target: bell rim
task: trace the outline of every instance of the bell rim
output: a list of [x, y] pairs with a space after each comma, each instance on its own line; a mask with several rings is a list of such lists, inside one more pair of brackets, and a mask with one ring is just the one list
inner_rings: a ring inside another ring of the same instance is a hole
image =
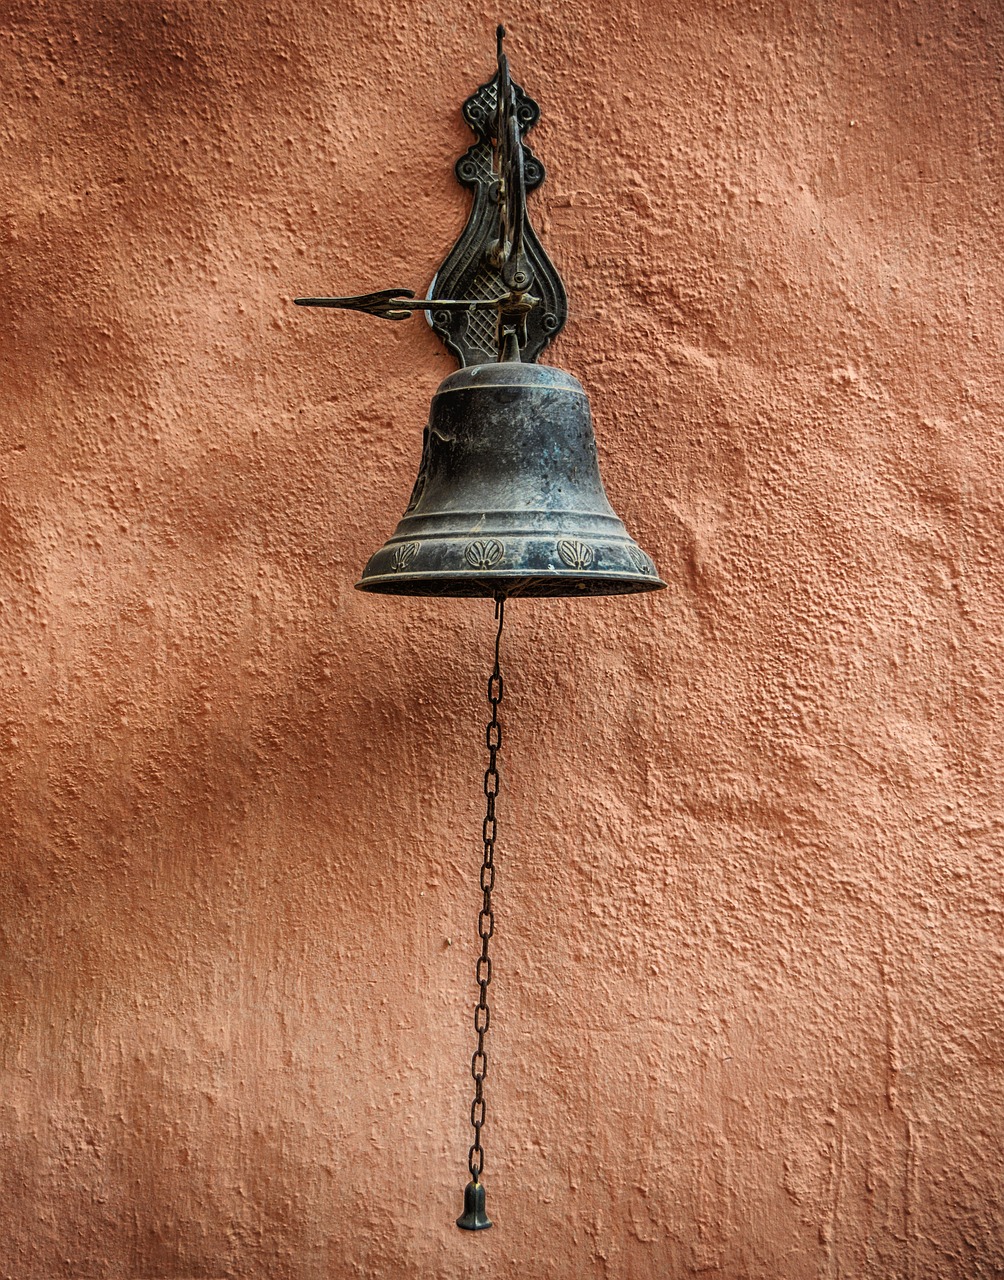
[[587, 574], [568, 572], [527, 573], [515, 571], [487, 574], [460, 574], [450, 571], [428, 571], [412, 574], [400, 573], [365, 576], [354, 584], [356, 590], [369, 594], [402, 595], [416, 597], [489, 598], [499, 595], [516, 598], [584, 598], [599, 596], [631, 595], [666, 589], [669, 585], [659, 577], [595, 572]]

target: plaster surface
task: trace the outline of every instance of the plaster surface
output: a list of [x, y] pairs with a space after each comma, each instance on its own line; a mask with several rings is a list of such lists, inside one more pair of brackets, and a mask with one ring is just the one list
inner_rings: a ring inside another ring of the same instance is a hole
[[[994, 0], [509, 3], [501, 16], [460, 0], [286, 4], [7, 0], [2, 13], [0, 681], [0, 1277], [189, 1280], [424, 1276], [963, 1280], [1002, 1275], [1002, 796], [1002, 9]], [[364, 598], [351, 584], [405, 507], [431, 392], [453, 364], [423, 325], [293, 309], [294, 294], [425, 286], [464, 222], [467, 201], [451, 167], [469, 142], [458, 104], [490, 72], [496, 16], [509, 22], [514, 72], [544, 110], [533, 144], [549, 170], [532, 215], [571, 292], [571, 321], [549, 354], [589, 390], [610, 499], [671, 586], [649, 599], [516, 602], [509, 611], [486, 1182], [495, 1230], [472, 1237], [453, 1228], [465, 1175], [485, 683], [493, 628], [489, 603]]]

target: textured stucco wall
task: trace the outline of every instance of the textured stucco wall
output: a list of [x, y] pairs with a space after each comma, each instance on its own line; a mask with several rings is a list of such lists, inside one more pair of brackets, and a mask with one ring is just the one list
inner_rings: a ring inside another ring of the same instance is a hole
[[[1004, 1271], [1001, 1036], [1004, 1030], [1001, 224], [1004, 15], [998, 2], [510, 3], [502, 15], [459, 0], [280, 4], [53, 0], [2, 7], [1, 629], [0, 1276], [308, 1280], [332, 1277], [988, 1277]], [[463, 223], [467, 203], [451, 165], [469, 141], [457, 106], [491, 70], [493, 23], [508, 19], [515, 72], [544, 108], [533, 143], [550, 171], [533, 216], [571, 291], [572, 319], [551, 354], [590, 390], [610, 498], [671, 585], [655, 598], [512, 606], [487, 1175], [495, 1231], [475, 1237], [455, 1231], [466, 1149], [484, 682], [492, 628], [490, 604], [363, 598], [354, 575], [398, 519], [414, 477], [429, 395], [452, 364], [423, 326], [293, 310], [294, 293], [425, 285]]]

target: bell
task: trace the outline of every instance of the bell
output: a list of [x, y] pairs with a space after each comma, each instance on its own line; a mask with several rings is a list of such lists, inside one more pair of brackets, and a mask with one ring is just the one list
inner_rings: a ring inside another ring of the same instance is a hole
[[464, 1201], [464, 1213], [456, 1220], [456, 1225], [461, 1229], [474, 1231], [488, 1229], [493, 1225], [486, 1212], [485, 1198], [485, 1188], [481, 1183], [472, 1180], [465, 1186]]
[[665, 587], [651, 558], [632, 540], [609, 503], [601, 481], [589, 404], [581, 384], [566, 371], [516, 360], [463, 367], [444, 379], [433, 399], [419, 473], [408, 506], [392, 537], [369, 561], [357, 586], [360, 590], [405, 595], [478, 596], [584, 596], [641, 592]]

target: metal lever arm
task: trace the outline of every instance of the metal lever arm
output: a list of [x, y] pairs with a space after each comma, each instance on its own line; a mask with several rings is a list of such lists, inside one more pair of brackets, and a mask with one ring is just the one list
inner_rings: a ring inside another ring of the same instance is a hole
[[500, 24], [497, 29], [497, 101], [494, 126], [493, 169], [499, 180], [498, 212], [499, 216], [499, 238], [494, 247], [493, 261], [499, 269], [503, 283], [511, 290], [526, 289], [531, 282], [524, 259], [524, 239], [526, 208], [525, 162], [515, 94], [503, 45], [505, 28]]
[[405, 320], [415, 311], [428, 310], [443, 310], [463, 311], [490, 310], [523, 313], [533, 307], [539, 300], [526, 294], [515, 299], [510, 296], [490, 299], [415, 299], [413, 290], [391, 289], [364, 295], [345, 297], [302, 297], [293, 299], [296, 305], [324, 307], [355, 310], [390, 320]]

